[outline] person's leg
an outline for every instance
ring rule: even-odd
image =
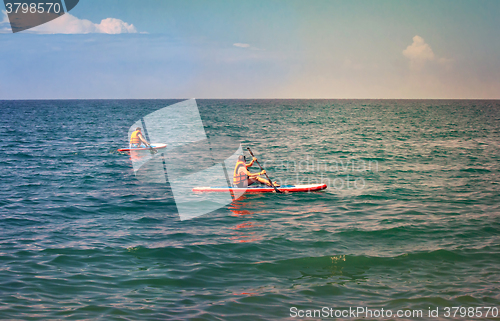
[[[264,184],[268,186],[272,186],[269,180],[265,179],[261,177],[257,176],[256,179],[262,184]],[[276,183],[278,182],[274,182],[275,187],[276,186],[280,186],[280,185]]]
[[[131,148],[145,148],[146,146],[144,144],[140,143],[136,144],[130,144],[131,146]]]
[[[270,187],[270,184],[268,180],[264,178],[257,176],[256,179],[258,181],[262,184],[269,185]]]
[[[253,177],[249,177],[251,178],[248,178],[248,186],[249,186],[255,183],[256,181],[257,183],[257,179]]]

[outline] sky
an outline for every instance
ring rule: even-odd
[[[224,98],[444,99],[500,99],[500,18],[500,1],[424,0],[415,1],[395,0],[305,1],[285,0],[193,1],[147,0],[82,0],[73,10],[59,18],[35,28],[13,34],[4,7],[0,9],[0,99],[89,99]]]

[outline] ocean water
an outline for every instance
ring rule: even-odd
[[[208,137],[223,135],[241,141],[244,147],[251,147],[273,180],[289,183],[327,182],[329,189],[318,193],[248,194],[224,208],[191,220],[180,221],[169,185],[144,186],[135,178],[129,156],[115,151],[126,144],[128,128],[139,118],[178,100],[70,100],[66,101],[1,101],[0,148],[0,319],[33,319],[173,320],[182,319],[235,320],[293,319],[291,307],[304,310],[327,307],[339,310],[360,307],[398,311],[423,310],[422,319],[428,319],[428,309],[439,309],[439,319],[445,320],[445,307],[500,307],[500,101],[446,100],[198,100],[200,112]]]

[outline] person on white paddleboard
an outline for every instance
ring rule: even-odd
[[[135,148],[144,147],[151,147],[150,145],[143,136],[140,127],[137,127],[135,131],[133,132],[132,132],[130,140],[130,147],[137,147]]]
[[[240,155],[236,163],[233,176],[233,183],[235,186],[244,188],[258,181],[259,183],[264,184],[268,186],[272,186],[270,181],[264,178],[260,177],[260,175],[264,175],[266,173],[265,169],[258,173],[250,173],[247,168],[252,166],[257,159],[254,156],[250,163],[246,164],[245,156]],[[274,186],[281,186],[277,182],[273,182]]]

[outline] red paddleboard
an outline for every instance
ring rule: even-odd
[[[150,148],[148,147],[140,147],[136,148],[126,148],[118,149],[119,152],[126,152],[135,151],[146,150],[150,150]],[[167,144],[151,144],[151,147],[156,150],[158,149],[162,149],[166,148]]]
[[[228,187],[221,186],[219,187],[196,187],[191,190],[194,192],[228,192],[239,193],[243,192],[250,193],[262,193],[275,192],[274,188],[268,186],[262,185],[260,186],[250,186],[246,188]],[[285,185],[276,188],[282,192],[308,192],[322,190],[327,188],[327,184],[313,184],[309,185]]]

